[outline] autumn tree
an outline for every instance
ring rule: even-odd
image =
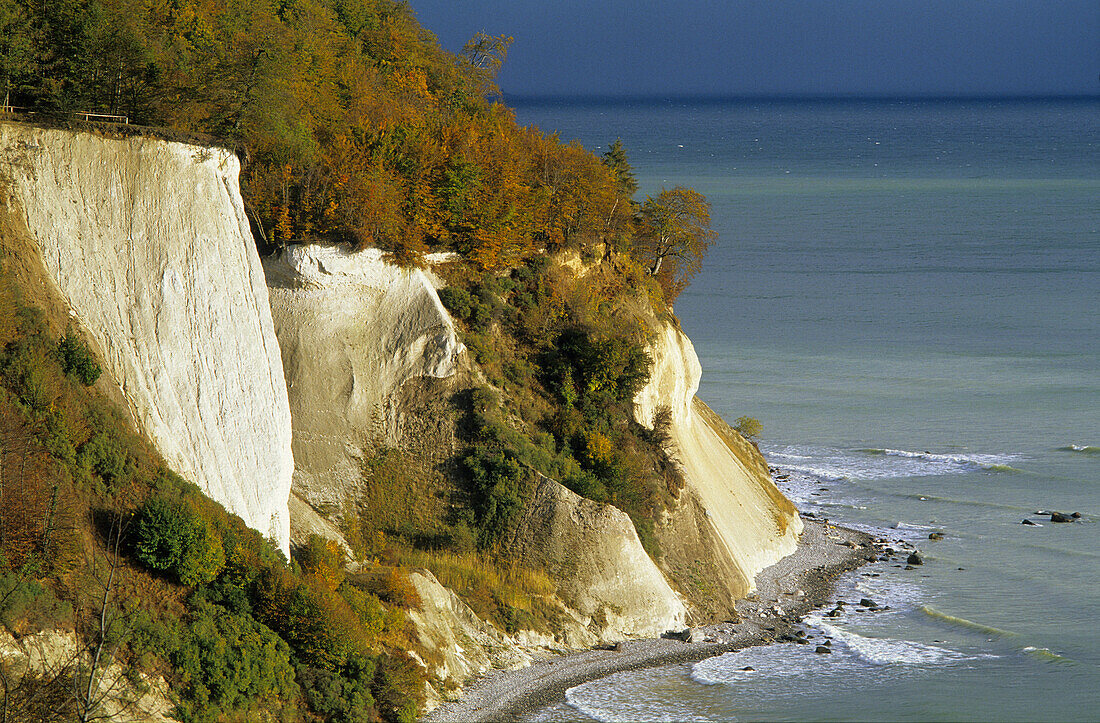
[[[667,300],[671,302],[687,286],[691,279],[701,268],[702,260],[718,234],[710,226],[710,205],[705,197],[693,189],[678,186],[670,190],[664,188],[655,198],[648,195],[641,207],[635,249],[640,259],[647,265],[649,275],[657,277],[665,292]]]
[[[515,38],[506,35],[494,36],[478,31],[464,46],[461,55],[469,68],[473,71],[471,75],[479,82],[478,92],[483,96],[500,95],[500,91],[494,81],[507,56],[508,49]]]

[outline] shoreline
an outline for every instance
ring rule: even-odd
[[[833,525],[826,520],[803,517],[804,529],[795,552],[757,574],[755,594],[736,603],[740,622],[723,622],[691,628],[692,642],[668,638],[625,640],[612,650],[590,649],[554,656],[515,670],[492,670],[469,683],[461,700],[445,702],[423,717],[422,721],[511,721],[563,699],[570,687],[619,672],[700,660],[749,647],[769,644],[795,627],[811,611],[827,604],[833,596],[836,578],[879,557],[880,551],[873,535]]]

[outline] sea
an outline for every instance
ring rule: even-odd
[[[520,123],[577,140],[598,154],[621,137],[640,184],[639,199],[677,185],[691,186],[708,196],[719,237],[691,286],[674,303],[704,369],[699,396],[727,419],[751,416],[763,422],[759,445],[771,464],[791,474],[782,489],[804,511],[919,548],[925,564],[907,571],[895,561],[874,563],[840,579],[836,597],[851,602],[870,597],[885,610],[861,613],[854,604],[838,619],[812,614],[803,628],[817,639],[832,638],[832,655],[814,654],[814,646],[783,644],[751,648],[698,662],[621,673],[573,687],[560,701],[529,716],[533,721],[938,720],[1099,720],[1100,716],[1100,147],[1100,99],[660,99],[604,100],[509,98]],[[1081,513],[1074,523],[1052,524],[1050,511]]]

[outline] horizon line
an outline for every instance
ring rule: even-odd
[[[970,93],[966,94],[918,93],[893,94],[885,93],[707,93],[626,93],[622,94],[604,93],[517,93],[505,92],[501,95],[506,103],[562,101],[596,103],[662,102],[667,103],[690,102],[771,101],[998,101],[1040,101],[1045,100],[1082,101],[1089,100],[1100,101],[1100,93]]]

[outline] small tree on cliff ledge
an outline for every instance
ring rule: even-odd
[[[710,228],[710,206],[705,196],[692,189],[678,186],[670,190],[662,190],[655,199],[648,195],[639,212],[639,225],[636,246],[639,256],[648,266],[648,273],[657,278],[665,292],[667,301],[671,303],[688,284],[701,267],[703,259],[718,233]]]

